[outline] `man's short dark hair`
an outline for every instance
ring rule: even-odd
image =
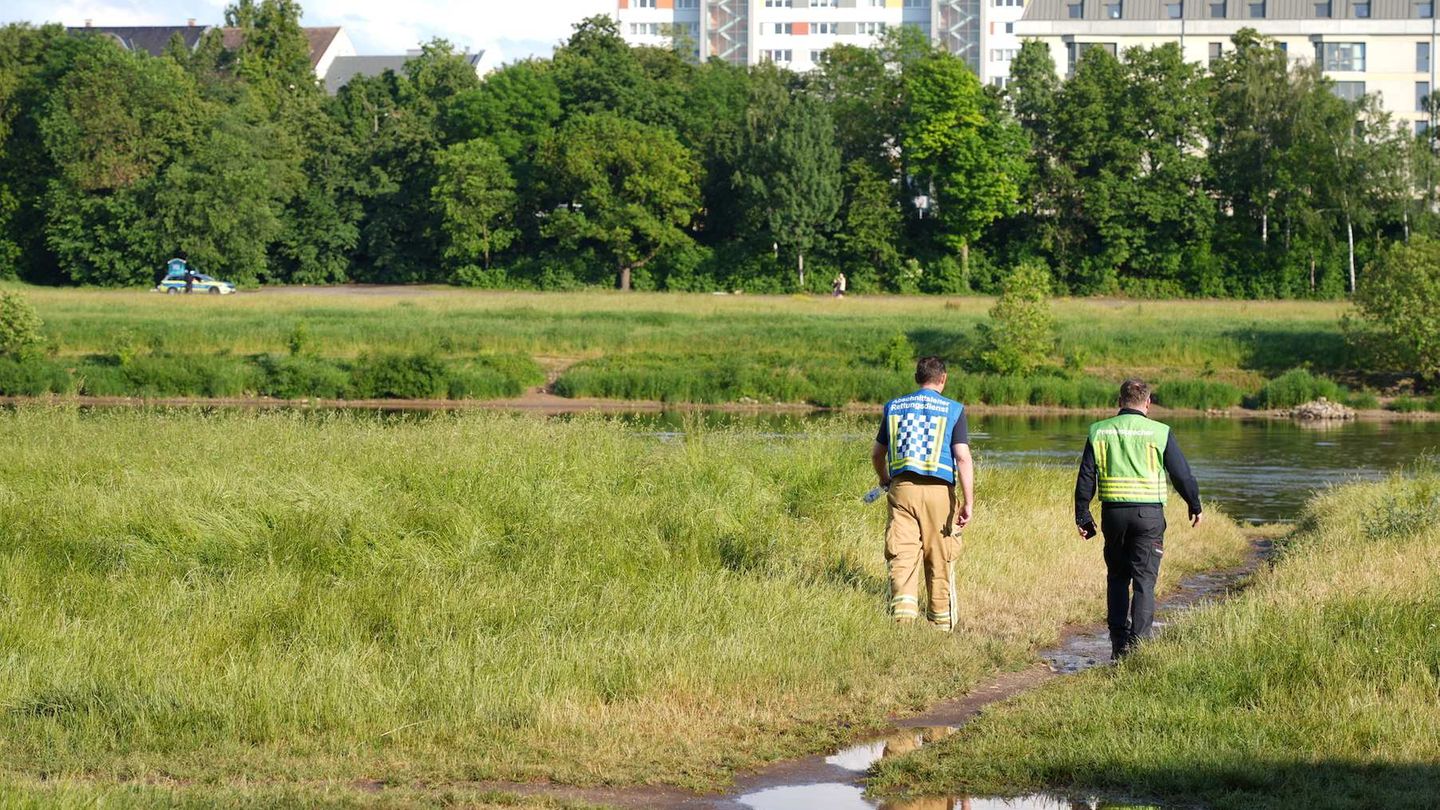
[[[1139,379],[1133,378],[1125,380],[1121,385],[1118,402],[1121,408],[1137,408],[1144,405],[1150,400],[1151,390],[1147,383]]]
[[[939,356],[925,356],[918,359],[915,374],[915,380],[917,384],[924,385],[937,383],[946,375],[947,371],[944,361]]]

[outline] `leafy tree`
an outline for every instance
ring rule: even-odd
[[[990,311],[990,323],[981,327],[981,360],[992,371],[1002,374],[1027,374],[1046,362],[1054,343],[1054,326],[1049,304],[1051,285],[1050,273],[1043,264],[1031,261],[1020,264],[1005,279],[1002,295]]]
[[[615,270],[618,289],[629,290],[633,271],[651,260],[660,250],[689,239],[684,230],[698,207],[698,163],[671,133],[647,127],[615,115],[602,113],[575,118],[542,148],[541,164],[558,205],[549,215],[543,232],[571,249],[591,244],[608,257]]]
[[[608,112],[631,117],[640,105],[639,95],[644,73],[634,51],[620,35],[617,21],[609,15],[595,15],[575,24],[573,33],[564,45],[556,49],[553,60],[556,82],[560,92],[562,107],[568,115],[582,115]]]
[[[813,97],[801,96],[786,107],[772,138],[757,145],[756,169],[749,178],[752,192],[763,201],[768,231],[776,244],[795,257],[799,287],[805,286],[805,256],[821,236],[832,229],[842,200],[839,154],[835,147],[833,123],[825,107]]]
[[[444,255],[453,264],[461,267],[481,262],[486,270],[490,270],[492,254],[508,247],[518,233],[512,224],[516,199],[515,182],[499,149],[481,138],[453,145],[442,152],[437,159],[439,179],[432,191],[441,207],[445,232],[448,242]]]
[[[192,79],[171,61],[121,51],[113,42],[87,37],[71,69],[61,79],[41,126],[46,148],[58,169],[46,195],[47,241],[71,279],[85,283],[118,284],[149,283],[159,263],[173,248],[164,242],[152,214],[157,181],[168,165],[196,138],[196,109],[203,109]]]
[[[1018,125],[1006,116],[992,97],[986,95],[974,73],[956,56],[934,51],[904,67],[905,102],[902,123],[902,147],[910,171],[921,189],[931,190],[940,243],[961,253],[963,265],[968,272],[969,247],[996,218],[1016,213],[1020,186],[1025,174],[1025,138]]]
[[[473,88],[459,92],[447,107],[444,122],[445,135],[452,143],[482,138],[496,146],[506,161],[516,163],[531,159],[542,138],[552,131],[562,114],[560,94],[550,61],[528,59],[509,64],[488,75],[484,82]]]
[[[172,246],[205,271],[244,283],[256,281],[267,272],[267,248],[283,229],[279,217],[283,201],[301,178],[287,175],[288,164],[265,151],[267,128],[243,119],[235,107],[217,118],[208,131],[197,134],[195,143],[164,170],[153,196],[153,214],[161,245]]]
[[[899,263],[898,243],[903,222],[903,213],[896,199],[892,182],[864,160],[856,159],[846,167],[845,187],[848,191],[843,217],[843,226],[835,237],[844,254],[851,258],[853,282],[862,289],[868,279],[887,276]]]
[[[21,360],[35,356],[41,352],[45,344],[42,322],[33,306],[25,296],[18,292],[0,290],[0,357]]]
[[[1359,320],[1346,319],[1347,333],[1352,340],[1371,352],[1377,365],[1386,370],[1418,373],[1432,380],[1440,379],[1440,242],[1417,236],[1409,244],[1395,243],[1384,249],[1368,267],[1359,281],[1354,300],[1359,314]]]

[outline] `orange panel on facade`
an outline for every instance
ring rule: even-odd
[[[661,9],[674,9],[674,0],[658,0],[657,7]]]
[[[622,10],[628,8],[628,0],[618,0],[618,8]]]
[[[809,34],[809,23],[805,22],[793,22],[792,33],[796,35],[804,35]]]

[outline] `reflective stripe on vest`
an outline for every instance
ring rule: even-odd
[[[1137,414],[1122,414],[1091,425],[1089,439],[1095,457],[1099,497],[1102,502],[1123,503],[1165,503],[1168,495],[1163,455],[1169,436],[1169,426]]]

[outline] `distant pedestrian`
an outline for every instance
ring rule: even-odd
[[[843,298],[847,290],[847,279],[842,271],[832,281],[832,296],[838,298]]]
[[[193,292],[194,284],[196,280],[196,273],[187,267],[184,277],[185,279],[185,293],[189,294]]]
[[[1191,527],[1201,524],[1202,510],[1197,483],[1168,425],[1147,418],[1151,402],[1150,389],[1142,380],[1130,379],[1121,384],[1118,415],[1092,424],[1082,455],[1074,492],[1075,517],[1080,536],[1088,539],[1098,533],[1088,505],[1098,489],[1101,505],[1100,531],[1104,534],[1104,558],[1107,568],[1107,612],[1113,659],[1126,654],[1136,642],[1151,635],[1155,600],[1155,586],[1164,553],[1166,474],[1187,505]]]
[[[919,579],[923,566],[929,599],[928,620],[937,627],[952,631],[957,616],[953,566],[961,547],[959,533],[973,516],[973,470],[964,405],[941,395],[949,376],[942,359],[930,356],[919,359],[914,376],[920,390],[887,403],[872,450],[872,463],[882,488],[887,488],[888,517],[884,547],[890,590],[889,610],[897,622],[910,622],[919,618]],[[956,496],[957,479],[962,492],[959,502]]]

